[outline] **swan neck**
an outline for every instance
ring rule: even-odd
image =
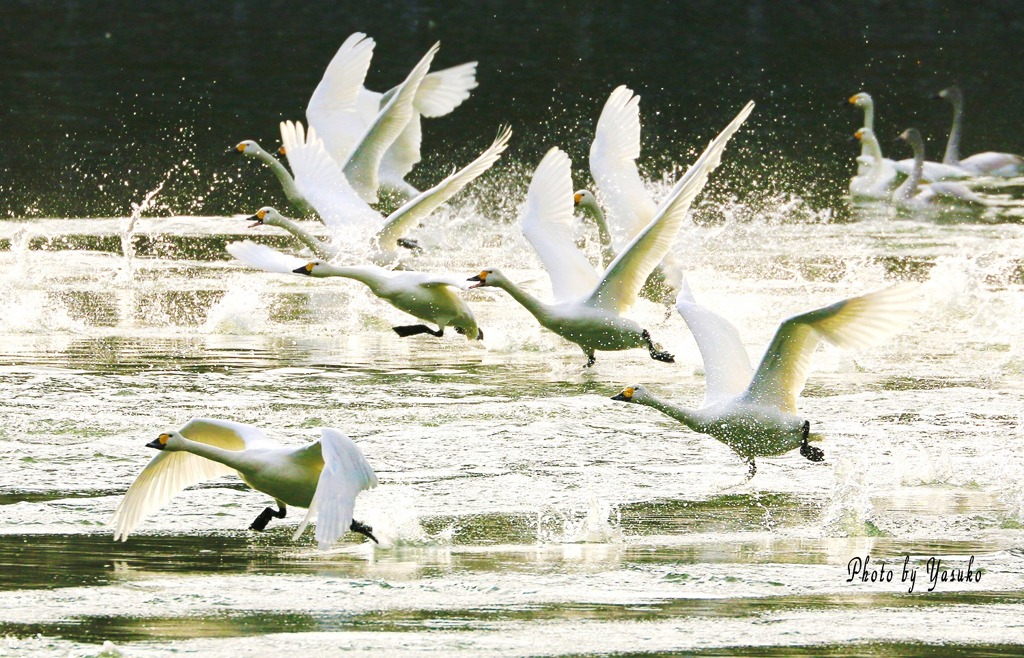
[[[700,424],[696,410],[691,409],[674,404],[649,394],[637,400],[640,403],[658,410],[682,423],[692,430],[700,432],[699,426]]]
[[[325,259],[333,258],[335,252],[313,235],[293,221],[283,217],[275,218],[271,225],[276,225],[287,230],[309,248],[319,257]]]
[[[381,277],[375,272],[369,268],[356,266],[339,266],[325,264],[317,266],[318,276],[327,277],[342,277],[356,280],[368,286],[374,290],[381,281]]]
[[[942,163],[954,166],[960,166],[959,149],[959,143],[961,138],[963,109],[963,100],[958,96],[953,96],[950,100],[954,107],[953,120]]]
[[[924,160],[924,147],[919,137],[915,136],[909,139],[913,152],[913,165],[910,173],[908,177],[893,194],[893,201],[904,201],[909,200],[918,187],[922,180]]]
[[[607,267],[614,259],[616,255],[612,242],[612,238],[606,217],[601,208],[595,203],[589,203],[585,204],[581,204],[580,208],[589,216],[591,217],[597,226],[599,238],[601,243],[602,263],[603,267]]]
[[[182,450],[203,458],[220,463],[224,465],[237,470],[241,470],[241,463],[239,451],[226,450],[215,446],[181,437],[183,445]]]
[[[862,142],[863,150],[872,160],[871,174],[870,178],[872,182],[880,181],[884,176],[884,157],[877,139],[873,135],[862,137]]]
[[[863,127],[873,132],[874,128],[874,110],[872,101],[868,101],[864,106],[864,114]],[[864,156],[873,157],[871,147],[867,141],[862,141],[862,146],[861,155]]]
[[[548,314],[547,306],[512,282],[504,278],[500,278],[494,285],[504,290],[521,305],[537,318],[546,317]]]
[[[302,198],[295,184],[294,179],[290,173],[280,161],[264,150],[261,149],[256,152],[256,157],[269,166],[271,170],[280,182],[288,199],[294,203]]]

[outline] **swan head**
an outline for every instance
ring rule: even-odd
[[[915,128],[908,128],[899,135],[897,136],[896,140],[908,143],[912,145],[917,144],[924,144],[920,132]]]
[[[634,403],[641,403],[648,398],[647,390],[642,386],[628,386],[622,390],[619,394],[611,397],[612,400]]]
[[[872,97],[867,92],[861,92],[850,97],[847,102],[855,107],[862,108],[870,107],[873,103]]]
[[[938,99],[944,99],[954,103],[962,101],[962,91],[958,86],[953,85],[938,92],[933,98]]]
[[[303,266],[293,270],[293,273],[301,274],[309,276],[326,276],[324,271],[328,263],[322,259],[314,259]]]
[[[590,190],[584,189],[574,192],[574,206],[580,208],[590,210],[599,208],[596,197],[594,195]]]
[[[872,129],[864,127],[858,130],[854,133],[854,137],[857,141],[864,142],[868,142],[877,141]]]
[[[240,142],[234,147],[228,150],[228,153],[238,153],[252,157],[256,157],[263,150],[258,143],[252,140],[245,140]]]
[[[279,212],[272,207],[262,207],[255,214],[247,218],[247,221],[254,222],[248,226],[252,228],[264,225],[279,225],[279,220],[283,219]]]
[[[169,431],[161,434],[154,440],[146,444],[146,447],[161,450],[180,450],[180,442],[184,441],[184,437],[179,433],[175,431]]]
[[[503,274],[497,268],[488,268],[481,271],[478,275],[468,278],[466,281],[477,282],[469,288],[474,288],[490,286],[498,286],[501,282],[505,281]]]

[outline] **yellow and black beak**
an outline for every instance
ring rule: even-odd
[[[315,267],[315,263],[311,262],[303,266],[293,270],[293,273],[303,274],[306,275],[311,275]]]
[[[281,146],[278,150],[278,154],[282,156],[286,156],[287,151],[285,146]]]
[[[486,284],[486,280],[488,275],[488,271],[482,271],[481,273],[475,276],[468,278],[467,281],[476,282],[476,284],[470,287],[471,289],[483,286]]]
[[[264,224],[264,220],[266,213],[262,210],[251,216],[245,220],[254,222],[249,225],[250,229],[251,228],[260,226]]]
[[[635,391],[634,387],[628,387],[616,395],[611,397],[612,400],[619,401],[631,402]]]
[[[226,152],[227,154],[240,153],[244,153],[246,149],[246,144],[242,143],[230,148]]]
[[[158,438],[146,444],[146,448],[153,448],[159,450],[163,450],[166,446],[166,442],[171,436],[167,434],[161,434]]]
[[[574,196],[574,206],[578,206],[583,198],[583,194],[581,193],[575,193]]]

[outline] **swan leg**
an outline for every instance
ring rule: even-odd
[[[584,367],[587,368],[592,367],[596,361],[595,350],[591,349],[590,350],[584,349],[584,352],[587,357],[588,361]]]
[[[417,240],[409,238],[397,238],[397,245],[414,252],[415,253],[422,253],[424,250]]]
[[[271,518],[285,518],[286,514],[286,506],[277,500],[278,510],[271,507],[266,507],[251,524],[248,529],[252,530],[261,531],[265,529]]]
[[[648,331],[646,329],[642,331],[642,338],[648,347],[649,353],[652,359],[669,363],[674,363],[674,356],[666,351],[660,350],[660,346],[653,342]]]
[[[436,332],[428,327],[428,326],[420,324],[421,325],[414,325],[396,326],[392,329],[401,337],[407,337],[424,333],[439,337],[443,337],[443,329],[439,328]]]
[[[743,483],[749,482],[755,475],[757,470],[755,461],[752,457],[748,463],[748,473]]]
[[[369,538],[375,543],[379,544],[379,542],[372,533],[372,527],[353,519],[350,526],[350,530],[363,535]]]
[[[461,327],[455,326],[454,329],[458,334],[462,335],[466,335],[466,330]],[[478,332],[475,338],[477,340],[483,340],[484,337],[482,329],[478,328],[477,331]]]
[[[803,425],[802,436],[802,442],[800,448],[800,454],[810,461],[819,462],[824,460],[824,451],[809,444],[808,440],[810,425],[809,421],[805,421]]]

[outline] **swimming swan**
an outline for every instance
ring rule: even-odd
[[[702,406],[697,409],[682,407],[656,397],[641,386],[629,386],[611,399],[650,406],[678,420],[694,431],[709,435],[727,445],[749,463],[748,480],[756,473],[755,457],[780,455],[799,447],[802,455],[812,461],[822,461],[824,452],[808,443],[811,424],[797,413],[797,399],[805,384],[814,350],[822,338],[842,348],[858,348],[875,344],[901,329],[911,316],[914,286],[903,284],[794,316],[782,322],[767,349],[756,372],[751,371],[750,361],[736,328],[724,318],[696,302],[684,280],[676,306],[697,342],[706,373],[706,393]]]
[[[560,149],[553,148],[544,156],[533,176],[521,216],[522,230],[542,261],[551,281],[555,304],[543,303],[519,288],[495,268],[487,268],[468,280],[478,282],[472,287],[493,286],[503,289],[535,316],[542,326],[580,346],[587,357],[587,367],[595,363],[595,350],[622,350],[645,346],[653,359],[673,363],[673,356],[658,349],[647,331],[634,321],[620,315],[635,303],[638,292],[650,273],[671,247],[693,199],[702,191],[710,174],[718,165],[727,143],[753,109],[753,103],[749,103],[735,119],[719,134],[676,184],[659,206],[654,218],[625,248],[601,276],[574,245],[571,228],[573,214],[570,160]]]
[[[924,144],[918,129],[908,128],[897,139],[908,143],[914,152],[914,166],[909,177],[893,192],[891,200],[894,205],[903,210],[918,210],[934,208],[944,204],[948,205],[955,204],[967,208],[981,209],[992,205],[961,183],[953,181],[937,182],[921,185],[921,180],[924,157]]]
[[[849,190],[852,197],[857,198],[884,199],[888,200],[891,196],[891,188],[897,177],[897,172],[892,161],[883,158],[881,150],[872,130],[865,127],[858,130],[853,136],[861,142],[862,147],[867,146],[871,156],[871,165],[862,169],[858,167],[858,175],[852,178],[849,185]]]
[[[282,135],[299,180],[311,182],[304,194],[331,230],[332,247],[301,231],[294,222],[287,221],[271,207],[264,207],[250,218],[256,225],[267,224],[279,226],[290,231],[321,258],[333,260],[342,249],[341,245],[369,247],[371,261],[382,266],[392,265],[400,259],[399,247],[407,243],[404,237],[408,231],[491,167],[506,148],[512,133],[510,127],[500,131],[493,142],[475,160],[401,206],[386,218],[366,204],[344,183],[345,179],[335,163],[326,152],[314,129],[305,132],[299,123],[283,122]]]
[[[113,514],[114,540],[124,541],[143,519],[164,506],[178,493],[188,487],[223,475],[236,474],[249,486],[274,498],[278,508],[267,507],[250,525],[250,529],[263,531],[271,517],[284,518],[287,505],[309,509],[292,538],[297,540],[313,518],[317,517],[315,537],[321,550],[328,548],[350,529],[375,541],[371,527],[352,519],[355,499],[359,491],[377,486],[376,476],[360,450],[349,437],[334,428],[321,428],[321,439],[300,447],[281,447],[256,427],[225,420],[194,418],[178,431],[165,432],[146,446],[160,451],[143,470],[130,487]]]
[[[323,140],[328,152],[342,167],[360,138],[384,106],[401,87],[397,87],[385,93],[370,91],[363,86],[373,56],[374,40],[357,31],[346,39],[328,65],[306,108],[306,117],[309,125],[314,127]],[[451,112],[470,96],[470,91],[476,87],[476,61],[449,68],[427,73],[418,86],[412,102],[412,113],[402,132],[386,151],[377,171],[381,188],[407,199],[420,193],[403,179],[421,159],[421,117],[441,117]]]
[[[973,176],[972,172],[957,166],[925,160],[922,171],[922,180],[929,182],[969,178]],[[872,177],[871,170],[877,167],[878,161],[875,150],[877,143],[877,137],[874,145],[869,141],[861,140],[861,154],[857,159],[858,166],[856,178],[861,180],[858,185],[868,185],[867,180]],[[884,177],[894,183],[895,173],[908,177],[913,167],[913,158],[895,161],[881,156],[881,150],[879,145],[877,152],[884,170],[870,187],[877,185],[877,181]],[[863,128],[869,130],[873,136],[874,106],[871,96],[863,91],[847,99],[849,103],[864,110],[864,123]],[[853,195],[871,198],[881,198],[871,193]]]
[[[466,303],[453,288],[465,288],[466,284],[457,276],[405,271],[388,270],[374,265],[348,266],[333,265],[323,260],[306,261],[249,241],[229,243],[226,248],[234,257],[250,266],[270,272],[302,274],[313,277],[342,277],[356,280],[366,285],[374,295],[386,301],[394,307],[418,318],[438,325],[437,331],[421,324],[392,327],[399,336],[404,337],[425,333],[441,338],[446,327],[451,326],[459,333],[470,339],[483,339],[483,332],[477,325],[474,315]]]
[[[935,98],[947,99],[953,106],[954,111],[953,120],[943,160],[944,163],[961,167],[977,175],[1012,177],[1024,175],[1024,157],[1010,153],[986,152],[975,154],[961,160],[959,156],[959,145],[962,133],[963,109],[963,97],[961,89],[956,85],[939,91]]]

